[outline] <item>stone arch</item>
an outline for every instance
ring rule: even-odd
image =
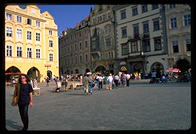
[[[153,70],[157,72],[157,77],[160,77],[163,72],[164,74],[164,68],[163,64],[162,64],[159,62],[154,62],[151,66],[151,73]]]
[[[192,67],[191,66],[190,62],[186,59],[180,59],[176,61],[175,67],[178,68],[183,72],[190,70],[188,69]]]
[[[107,70],[106,69],[103,65],[100,65],[96,67],[95,72],[98,72],[103,73]]]
[[[16,73],[21,72],[17,67],[13,66],[9,67],[5,72],[6,73]]]
[[[35,67],[31,67],[27,72],[27,74],[30,80],[31,79],[36,79],[39,83],[40,81],[40,71]]]

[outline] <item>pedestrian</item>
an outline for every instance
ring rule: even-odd
[[[152,82],[152,83],[156,82],[156,73],[157,75],[156,71],[153,70],[151,74]]]
[[[23,125],[24,126],[22,130],[25,131],[29,130],[28,129],[29,119],[28,114],[28,110],[29,104],[32,108],[33,104],[33,94],[32,96],[33,89],[31,85],[30,83],[29,85],[29,80],[27,76],[25,75],[21,75],[19,78],[19,80],[15,87],[14,94],[12,102],[13,107],[14,106],[18,105],[19,109],[19,111]]]
[[[47,85],[45,86],[49,86],[49,81],[50,83],[49,78],[47,75],[46,81]]]
[[[66,77],[65,80],[65,92],[68,91],[68,86],[67,88],[68,84],[68,77]]]
[[[108,89],[109,88],[108,85],[109,84],[108,80],[108,76],[106,75],[104,76],[104,80],[105,88]]]
[[[124,72],[122,75],[122,81],[123,87],[126,87],[127,83],[126,85],[126,74]]]
[[[111,73],[108,78],[109,86],[109,90],[112,90],[113,78]]]
[[[60,92],[61,84],[61,82],[57,76],[55,82],[56,80],[56,87],[57,85],[56,92],[59,93]]]
[[[89,79],[87,75],[88,74],[85,74],[83,80],[84,91],[85,95],[88,94],[89,90]]]
[[[93,84],[93,80],[94,82],[92,75],[92,73],[89,73],[89,77],[88,75],[89,81],[89,93],[92,94]]]
[[[115,74],[114,78],[114,82],[116,86],[117,88],[119,84],[119,78],[118,74]]]
[[[98,89],[100,90],[103,86],[103,78],[99,73],[97,77]]]
[[[129,81],[131,77],[130,74],[126,74],[126,84],[128,88],[129,86]]]

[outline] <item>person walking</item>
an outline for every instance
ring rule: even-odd
[[[114,82],[116,86],[117,87],[118,87],[119,79],[119,77],[117,73],[114,77]]]
[[[89,90],[88,92],[89,88],[89,77],[88,79],[87,74],[85,74],[83,80],[84,91],[85,95],[88,94]]]
[[[56,87],[57,85],[56,92],[59,93],[60,92],[61,84],[61,82],[57,76],[56,81]]]
[[[49,79],[48,75],[46,79],[47,85],[45,86],[49,86]]]
[[[89,81],[89,93],[92,94],[93,84],[93,80],[92,73],[89,73],[89,77],[88,75]]]
[[[126,84],[128,88],[129,86],[129,81],[131,76],[129,75],[131,74],[126,74]]]
[[[15,87],[14,94],[12,102],[12,106],[14,106],[18,105],[19,109],[20,116],[24,127],[23,127],[22,131],[27,131],[28,129],[29,122],[28,111],[28,107],[31,106],[32,108],[33,104],[33,94],[32,96],[33,89],[31,85],[30,83],[29,85],[29,80],[27,76],[25,75],[21,75],[19,78],[19,80]]]
[[[111,73],[108,78],[109,86],[109,90],[112,90],[113,78]]]

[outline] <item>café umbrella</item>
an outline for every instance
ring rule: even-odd
[[[177,68],[169,68],[165,71],[168,72],[179,72],[181,71]]]

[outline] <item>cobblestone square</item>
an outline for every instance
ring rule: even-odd
[[[111,91],[104,89],[99,90],[95,88],[92,95],[84,95],[83,89],[70,90],[67,92],[54,93],[55,87],[56,87],[54,83],[50,83],[48,88],[45,83],[39,84],[41,92],[40,96],[34,96],[34,106],[29,108],[29,130],[188,130],[191,126],[191,83],[177,83],[155,84],[142,83],[131,81],[129,87],[123,88],[115,88]],[[12,87],[6,87],[6,108],[5,106],[6,130],[19,130],[23,127],[17,107],[10,106],[14,88]]]

